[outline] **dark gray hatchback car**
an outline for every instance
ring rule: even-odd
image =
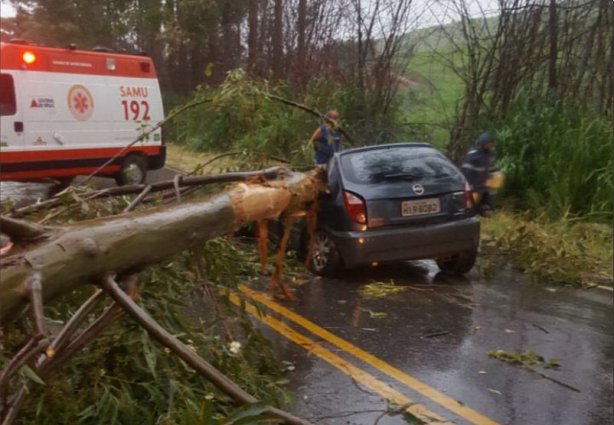
[[[318,226],[312,241],[311,269],[318,275],[333,275],[343,269],[372,264],[419,259],[434,259],[442,271],[452,274],[464,274],[474,266],[479,244],[480,223],[474,216],[470,188],[461,172],[442,154],[427,143],[400,143],[352,149],[335,154],[328,166],[328,182],[330,191],[319,198]]]

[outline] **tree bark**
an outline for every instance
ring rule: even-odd
[[[90,283],[107,273],[128,274],[136,272],[149,265],[156,264],[184,250],[198,245],[215,237],[226,234],[247,223],[259,220],[275,218],[283,212],[290,212],[303,209],[315,200],[322,187],[322,183],[315,172],[307,173],[288,173],[285,178],[257,184],[241,183],[224,192],[209,198],[182,204],[108,218],[92,220],[76,224],[50,228],[30,246],[15,249],[15,254],[0,260],[0,324],[8,322],[15,318],[16,312],[27,304],[28,300],[25,283],[35,273],[39,274],[43,287],[43,299],[47,301],[67,293],[81,285]]]
[[[295,62],[294,75],[295,84],[302,93],[306,78],[305,63],[306,65],[306,21],[307,7],[306,0],[299,0],[297,14],[297,49]]]
[[[558,50],[558,32],[557,11],[556,0],[550,0],[549,11],[549,27],[550,47],[549,62],[548,81],[548,85],[551,91],[555,93],[557,86],[557,70],[556,70]]]
[[[257,58],[259,53],[258,48],[258,0],[249,0],[248,5],[248,59],[247,70],[250,75],[254,75],[256,68]]]
[[[283,56],[283,0],[274,0],[274,23],[272,31],[272,68],[274,79],[282,79],[283,75],[283,63],[284,65]]]

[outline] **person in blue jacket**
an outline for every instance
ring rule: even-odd
[[[341,137],[337,123],[339,119],[339,115],[337,111],[331,110],[325,114],[326,120],[324,124],[323,124],[315,130],[310,140],[314,150],[314,162],[317,167],[325,168],[334,153],[340,151],[340,143]]]
[[[492,197],[489,188],[485,185],[492,167],[494,167],[495,157],[494,152],[495,140],[493,136],[487,132],[483,132],[477,139],[476,146],[467,153],[463,159],[461,166],[461,170],[471,186],[474,193],[477,193],[477,211],[483,215],[488,215],[492,209]]]

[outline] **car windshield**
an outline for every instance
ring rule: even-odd
[[[398,146],[349,153],[341,156],[341,162],[345,178],[354,183],[378,183],[397,180],[410,181],[419,181],[425,179],[463,179],[460,171],[441,153],[431,147],[407,146]]]

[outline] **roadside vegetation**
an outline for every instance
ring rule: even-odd
[[[495,251],[500,254],[507,254],[503,259],[497,258],[492,262],[499,265],[499,261],[511,262],[515,267],[536,277],[536,280],[548,283],[569,284],[590,288],[597,286],[612,286],[612,264],[614,260],[612,254],[612,229],[610,225],[585,221],[569,217],[556,220],[548,219],[546,215],[535,216],[533,211],[514,212],[510,209],[505,209],[482,221],[482,253],[491,254]]]
[[[269,343],[256,328],[246,313],[232,304],[229,298],[239,284],[260,274],[261,266],[254,242],[237,235],[213,239],[140,273],[138,295],[139,306],[188,348],[256,398],[259,402],[238,408],[236,399],[188,366],[169,349],[162,346],[131,318],[123,316],[120,310],[103,302],[87,313],[84,327],[70,343],[86,337],[102,325],[105,330],[76,356],[67,361],[61,348],[53,356],[64,358],[55,372],[43,379],[27,364],[19,369],[20,385],[27,385],[28,396],[18,421],[23,424],[43,424],[72,423],[102,424],[113,423],[210,424],[259,423],[272,420],[266,406],[285,406],[292,398],[284,389],[292,364],[276,360]],[[44,207],[29,217],[37,222],[56,226],[102,217],[117,217],[131,203],[127,197],[118,197],[85,201],[78,192],[67,192],[51,215]],[[76,311],[85,311],[83,304],[97,288],[82,286],[57,302],[45,306],[45,319],[53,335],[57,334],[74,316]],[[27,333],[34,325],[29,317],[3,323],[0,363],[6,365],[28,339]],[[221,186],[210,185],[199,189],[202,195],[217,193]],[[4,387],[0,395],[11,403],[11,386]]]
[[[226,293],[236,287],[238,281],[254,273],[259,265],[251,247],[224,239],[210,241],[200,252],[187,252],[167,263],[149,270],[142,278],[147,283],[140,291],[141,306],[192,350],[262,402],[248,409],[237,408],[233,400],[149,337],[146,332],[129,318],[121,319],[53,378],[42,381],[30,370],[24,369],[24,378],[34,386],[20,420],[21,424],[53,425],[62,423],[112,424],[203,424],[258,423],[266,417],[262,415],[265,405],[285,405],[292,397],[284,390],[289,364],[276,361],[268,341],[256,330],[248,317],[231,306]],[[53,323],[65,323],[89,294],[80,291],[72,295],[72,301],[46,312]],[[20,329],[8,328],[0,358],[21,342]]]

